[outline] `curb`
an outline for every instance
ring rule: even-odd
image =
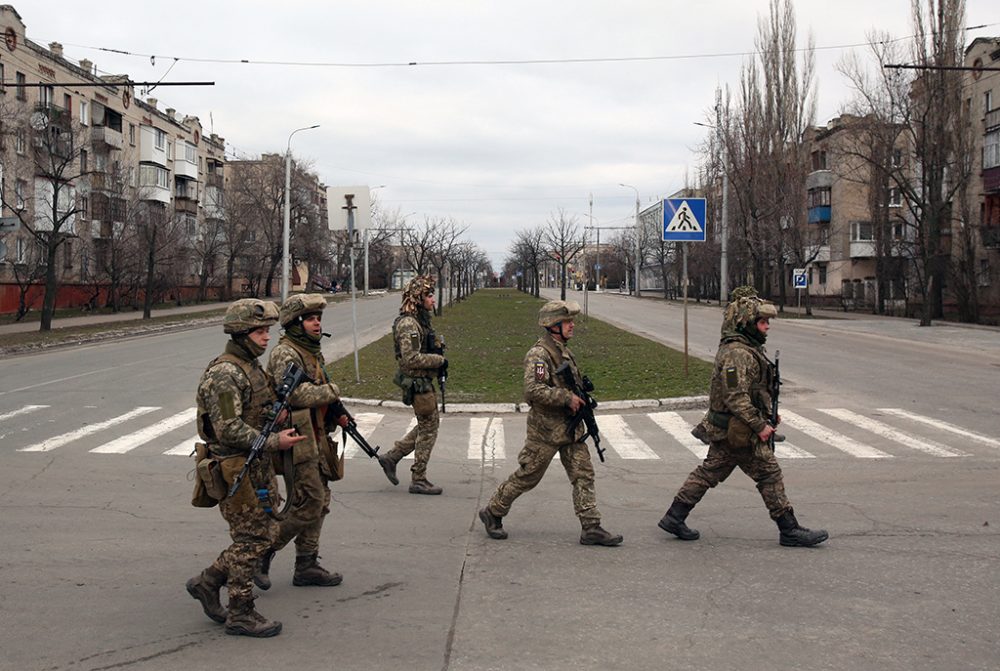
[[[655,399],[646,399],[599,402],[598,410],[617,410],[659,408],[674,410],[703,409],[707,406],[709,396],[698,396]],[[530,409],[527,403],[448,403],[446,414],[469,414],[478,413],[505,414],[526,413]],[[366,399],[343,397],[343,403],[392,409],[408,409],[402,402],[393,400]]]

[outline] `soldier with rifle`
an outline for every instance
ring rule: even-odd
[[[780,421],[777,405],[778,384],[777,366],[766,357],[764,347],[770,327],[770,321],[778,315],[774,305],[753,295],[744,295],[727,306],[710,386],[709,411],[692,433],[709,444],[708,454],[702,463],[687,477],[658,526],[682,540],[698,540],[700,533],[686,525],[687,516],[709,489],[724,481],[738,467],[756,482],[757,488],[779,531],[780,545],[806,547],[819,544],[829,537],[825,530],[811,530],[800,526],[785,493],[782,471],[774,455],[775,428]]]
[[[524,396],[530,407],[527,419],[527,438],[518,458],[519,468],[499,485],[486,507],[478,512],[489,537],[497,540],[508,538],[502,522],[519,496],[537,486],[557,452],[573,488],[573,506],[582,527],[580,543],[586,545],[616,546],[622,544],[623,536],[609,533],[601,525],[601,516],[596,504],[595,475],[588,448],[583,441],[589,435],[593,437],[600,453],[599,436],[592,412],[593,406],[572,353],[567,345],[574,332],[574,319],[581,307],[574,301],[550,301],[539,310],[538,323],[546,331],[527,353],[524,362]],[[586,408],[590,415],[587,421],[581,412]]]
[[[254,460],[239,481],[251,449],[262,436],[262,428],[281,423],[286,418],[270,411],[276,400],[274,380],[260,365],[257,358],[263,354],[270,340],[269,328],[278,320],[278,309],[273,303],[254,299],[241,299],[229,306],[224,317],[223,329],[231,338],[222,354],[209,363],[200,381],[197,392],[198,432],[224,478],[227,492],[218,505],[228,525],[232,542],[209,567],[186,583],[188,593],[200,602],[206,615],[214,621],[225,624],[226,634],[267,637],[280,633],[282,625],[259,614],[253,606],[252,578],[263,554],[273,543],[278,533],[278,523],[270,509],[278,497],[270,458]],[[269,455],[279,450],[288,450],[304,439],[291,428],[272,433],[263,440],[263,451]],[[227,586],[229,598],[228,609],[221,607],[219,591],[223,585]]]

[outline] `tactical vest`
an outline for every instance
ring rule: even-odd
[[[751,383],[749,391],[752,403],[766,418],[770,413],[770,389],[773,373],[773,365],[759,348],[750,345],[740,340],[731,340],[722,344],[722,347],[737,347],[747,350],[752,354],[758,365],[759,373],[758,378]],[[710,392],[710,414],[717,417],[709,420],[717,426],[724,427],[722,416],[730,415],[724,401],[725,393],[722,389],[723,384],[720,371],[716,371],[716,376],[721,379],[713,379]]]
[[[250,362],[228,353],[224,353],[213,360],[206,368],[206,372],[222,363],[231,363],[241,370],[251,385],[251,392],[248,398],[244,399],[240,415],[244,423],[257,430],[262,427],[267,407],[275,400],[273,385],[268,375],[256,361]],[[222,445],[211,424],[208,409],[203,406],[203,401],[199,393],[198,398],[198,433],[211,446],[220,446],[227,450],[232,447]],[[242,446],[242,453],[248,446]]]

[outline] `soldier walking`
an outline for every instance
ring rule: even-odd
[[[800,526],[785,493],[782,472],[769,443],[776,428],[769,423],[774,366],[766,357],[764,347],[772,318],[778,316],[774,305],[755,296],[744,293],[727,307],[722,327],[722,335],[710,387],[710,409],[692,433],[710,445],[707,457],[686,479],[658,526],[683,540],[697,540],[701,534],[685,524],[687,516],[709,489],[721,483],[738,467],[754,480],[771,517],[779,527],[779,543],[784,546],[813,546],[828,539],[826,530],[813,531]]]
[[[246,456],[266,421],[266,407],[276,400],[274,381],[258,362],[270,340],[269,328],[278,320],[278,310],[274,303],[253,299],[235,301],[227,310],[224,319],[224,332],[231,336],[223,354],[213,360],[202,375],[197,392],[197,430],[212,457],[219,460],[226,484],[230,487],[245,464]],[[205,614],[214,621],[224,623],[226,634],[267,637],[281,633],[281,622],[268,620],[256,611],[253,604],[252,578],[263,554],[273,544],[278,532],[278,523],[265,510],[256,490],[265,490],[267,498],[276,501],[274,472],[269,458],[257,459],[233,496],[224,498],[220,503],[221,514],[229,525],[232,544],[221,553],[211,566],[186,582],[186,588],[191,596],[201,602]],[[293,428],[270,435],[265,446],[266,453],[289,449],[305,438],[296,435]],[[221,607],[219,592],[222,585],[227,585],[229,597],[228,610]]]
[[[334,586],[342,583],[342,574],[329,572],[318,563],[320,534],[331,500],[329,482],[341,476],[342,462],[336,453],[336,443],[327,435],[349,421],[342,411],[339,389],[327,377],[320,343],[323,336],[322,313],[328,302],[320,294],[299,294],[288,298],[280,307],[279,320],[284,332],[269,357],[268,370],[275,379],[280,378],[289,363],[293,363],[305,371],[311,380],[300,384],[289,398],[293,425],[305,439],[293,448],[294,480],[291,508],[281,521],[277,540],[265,553],[253,582],[264,591],[271,587],[269,572],[272,558],[294,538],[296,551],[293,586]]]
[[[574,301],[550,301],[539,310],[538,323],[546,331],[527,353],[524,362],[524,396],[530,407],[527,419],[527,434],[524,446],[518,456],[518,469],[499,485],[486,507],[478,512],[489,538],[501,540],[508,537],[501,522],[519,496],[537,486],[557,452],[572,486],[574,510],[582,526],[580,543],[586,545],[618,546],[624,541],[622,535],[613,535],[601,527],[601,516],[596,504],[595,475],[587,445],[580,441],[587,431],[581,423],[570,436],[568,425],[570,419],[586,402],[568,389],[556,371],[564,362],[568,363],[577,384],[582,386],[582,378],[572,353],[566,344],[574,334],[574,319],[581,307]]]
[[[394,322],[392,330],[396,357],[399,368],[394,382],[402,388],[404,404],[412,405],[417,422],[416,426],[394,444],[393,448],[377,458],[387,477],[394,485],[398,484],[396,469],[398,462],[408,454],[414,453],[409,492],[413,494],[437,495],[442,493],[442,488],[431,483],[426,476],[427,467],[437,436],[440,422],[433,379],[441,369],[447,370],[448,363],[443,354],[443,350],[433,331],[431,320],[435,304],[435,282],[432,277],[418,276],[411,280],[405,288],[399,315]]]

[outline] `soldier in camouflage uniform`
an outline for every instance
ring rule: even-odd
[[[260,589],[270,589],[269,568],[275,554],[295,538],[296,556],[293,586],[335,586],[342,582],[342,574],[329,572],[318,564],[319,540],[324,518],[329,512],[331,494],[328,483],[334,478],[334,470],[337,466],[336,443],[327,435],[348,422],[342,406],[338,387],[327,378],[320,342],[323,336],[322,313],[327,304],[326,299],[320,294],[300,294],[288,298],[281,306],[279,320],[284,332],[269,358],[268,369],[274,379],[280,379],[288,364],[292,363],[304,370],[311,380],[300,384],[291,395],[289,401],[294,427],[307,439],[293,448],[294,480],[291,509],[281,521],[277,540],[264,556],[254,582]]]
[[[527,419],[527,434],[525,444],[518,457],[519,468],[500,485],[485,508],[478,512],[489,537],[497,540],[508,538],[501,519],[508,514],[513,503],[519,496],[537,486],[557,452],[573,488],[573,506],[582,527],[580,543],[586,545],[618,546],[623,542],[623,536],[609,533],[600,526],[601,516],[596,504],[595,475],[588,448],[581,440],[586,431],[582,423],[577,426],[573,435],[568,434],[568,421],[586,402],[567,388],[564,381],[555,372],[562,363],[567,361],[578,384],[583,382],[575,360],[567,345],[574,332],[574,318],[580,311],[580,305],[574,301],[550,301],[539,310],[538,324],[546,331],[527,353],[524,362],[524,396],[530,407]]]
[[[397,377],[404,389],[404,401],[409,395],[418,424],[402,438],[394,443],[394,447],[378,458],[387,477],[394,485],[399,483],[395,467],[406,454],[414,453],[409,492],[414,494],[437,495],[442,493],[442,489],[427,480],[426,473],[428,462],[437,437],[439,422],[436,393],[432,382],[441,368],[447,369],[448,362],[443,355],[429,352],[427,335],[433,332],[431,319],[435,305],[434,289],[435,283],[433,277],[419,276],[409,282],[405,289],[400,312],[392,328],[399,371]]]
[[[825,530],[813,531],[800,526],[785,494],[782,471],[769,444],[775,429],[769,422],[774,365],[766,358],[764,347],[771,319],[777,316],[775,306],[755,296],[746,295],[737,299],[727,308],[710,388],[710,409],[694,433],[701,434],[710,445],[707,457],[687,478],[660,523],[659,527],[683,540],[697,540],[701,534],[686,525],[685,519],[709,489],[721,483],[738,467],[754,480],[771,517],[779,527],[779,543],[785,546],[813,546],[826,540],[829,536]]]
[[[253,299],[235,301],[224,316],[224,331],[232,336],[223,354],[212,361],[203,374],[197,392],[199,434],[212,456],[220,461],[222,473],[229,487],[243,467],[246,455],[266,421],[266,406],[275,400],[273,379],[263,370],[257,359],[265,351],[270,338],[269,329],[279,316],[274,303]],[[200,601],[207,616],[218,622],[224,622],[226,634],[267,637],[281,632],[281,622],[267,620],[253,608],[252,577],[262,555],[274,543],[279,524],[266,513],[255,489],[271,489],[272,506],[277,504],[276,486],[270,459],[258,459],[235,494],[220,501],[220,512],[229,525],[232,544],[220,554],[212,565],[187,582],[186,587],[191,596]],[[265,448],[268,453],[288,449],[303,439],[291,428],[270,435]],[[227,585],[229,596],[228,611],[220,605],[219,591],[223,584]]]

